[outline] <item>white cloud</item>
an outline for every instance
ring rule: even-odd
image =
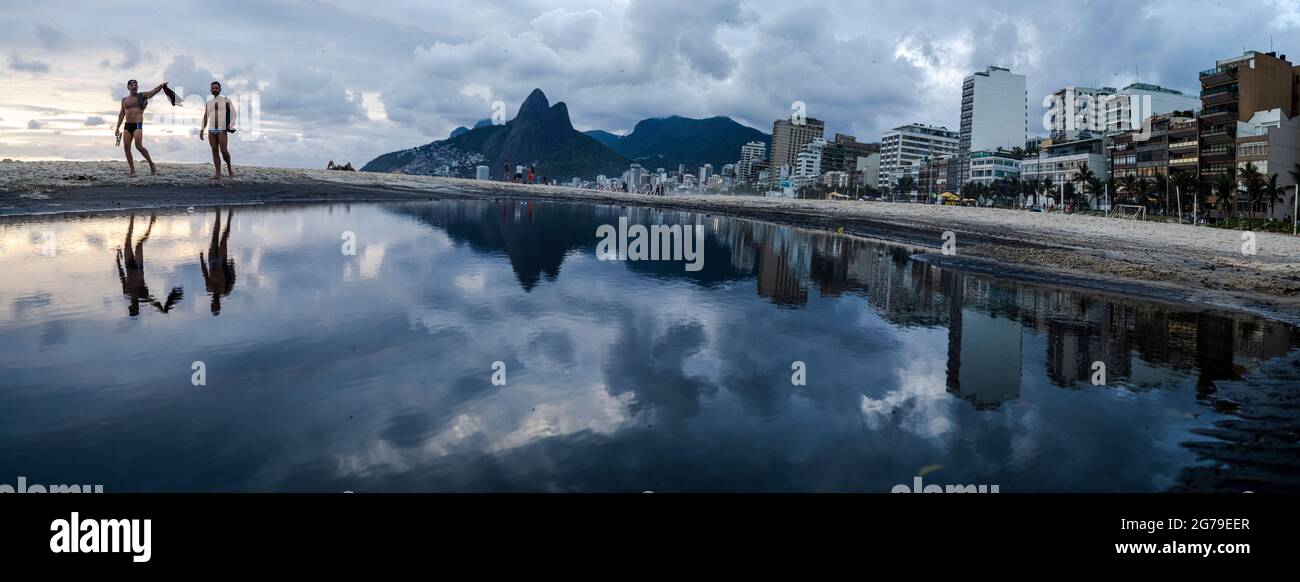
[[[561,9],[555,9],[543,13],[531,21],[531,25],[547,45],[556,49],[582,50],[588,47],[592,38],[604,24],[604,16],[598,11],[593,9],[571,12]]]

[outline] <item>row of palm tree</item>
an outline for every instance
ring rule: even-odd
[[[977,200],[998,207],[1013,207],[1022,203],[1028,206],[1039,206],[1049,199],[1056,207],[1070,203],[1081,208],[1100,202],[1103,195],[1109,194],[1109,199],[1115,203],[1144,206],[1150,214],[1171,214],[1178,211],[1208,210],[1210,194],[1215,194],[1227,217],[1237,218],[1237,202],[1243,195],[1256,207],[1267,203],[1269,217],[1273,216],[1277,204],[1285,199],[1287,189],[1295,186],[1280,186],[1278,173],[1266,175],[1252,163],[1247,163],[1238,179],[1234,172],[1219,173],[1212,178],[1183,170],[1172,170],[1169,176],[1160,175],[1150,178],[1127,175],[1121,178],[1101,179],[1086,165],[1075,174],[1070,181],[1060,184],[1050,177],[1025,179],[1001,178],[988,183],[971,181],[965,184],[960,193],[962,200]],[[894,193],[911,193],[916,185],[912,177],[904,176],[894,188]],[[1287,172],[1296,183],[1300,185],[1300,162]]]

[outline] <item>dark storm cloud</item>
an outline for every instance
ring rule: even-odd
[[[122,8],[142,30],[168,31],[164,36],[130,41],[102,25],[118,13],[97,2],[72,0],[55,17],[33,4],[15,6],[11,13],[23,33],[0,39],[0,54],[9,55],[9,70],[39,77],[54,69],[49,51],[58,48],[58,72],[91,78],[105,86],[120,87],[122,73],[145,80],[161,75],[175,83],[206,85],[218,72],[249,90],[262,90],[267,117],[304,125],[373,118],[378,122],[336,130],[299,149],[275,149],[267,163],[286,163],[324,150],[358,158],[415,145],[491,116],[493,101],[503,101],[511,115],[532,88],[542,88],[553,102],[565,100],[578,127],[626,132],[640,119],[677,114],[694,117],[728,115],[766,131],[799,100],[828,124],[828,132],[847,132],[872,142],[893,126],[914,122],[958,126],[961,77],[994,64],[1027,75],[1032,132],[1043,96],[1066,85],[1121,86],[1138,80],[1195,93],[1198,71],[1248,49],[1300,54],[1300,8],[1295,1],[1233,3],[1161,0],[1127,2],[891,0],[875,1],[829,0],[795,3],[778,0],[631,0],[625,3],[579,0],[539,3],[525,0],[420,2],[415,0],[377,0],[362,4],[328,0],[231,0],[222,4],[223,26],[205,26],[212,13],[204,4],[127,2]],[[97,70],[107,54],[115,71]]]

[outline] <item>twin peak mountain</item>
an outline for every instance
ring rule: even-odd
[[[751,141],[770,142],[769,135],[725,117],[693,119],[676,116],[643,120],[636,125],[633,132],[622,137],[599,130],[579,132],[572,125],[566,104],[561,101],[551,106],[541,89],[534,89],[520,107],[516,116],[500,126],[486,120],[478,122],[471,130],[460,126],[448,138],[413,148],[381,155],[362,167],[363,171],[452,176],[472,178],[478,165],[487,165],[492,179],[500,179],[505,164],[535,167],[539,179],[544,176],[565,182],[573,178],[594,179],[597,175],[620,176],[634,161],[651,170],[660,167],[675,170],[680,163],[692,170],[706,163],[713,164],[715,170],[738,159],[741,146]]]

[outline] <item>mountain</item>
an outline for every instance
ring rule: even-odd
[[[633,131],[608,145],[611,149],[632,161],[652,170],[656,168],[675,169],[681,163],[691,170],[707,163],[713,165],[716,172],[722,165],[739,161],[741,146],[754,140],[770,145],[770,135],[723,116],[700,119],[672,116],[665,118],[651,118],[637,123]]]
[[[487,164],[493,178],[500,178],[503,164],[508,161],[513,165],[534,165],[538,175],[564,180],[574,177],[593,178],[598,174],[619,175],[628,167],[629,161],[603,145],[597,140],[574,129],[565,103],[559,102],[551,106],[541,89],[535,89],[522,104],[515,118],[502,125],[480,122],[474,128],[453,137],[410,149],[381,155],[363,166],[364,171],[473,177],[475,165]]]
[[[602,130],[590,130],[583,133],[595,139],[607,147],[612,148],[614,143],[618,141],[621,136]]]
[[[459,126],[450,133],[449,138],[454,138],[459,136],[471,130],[463,126]]]

